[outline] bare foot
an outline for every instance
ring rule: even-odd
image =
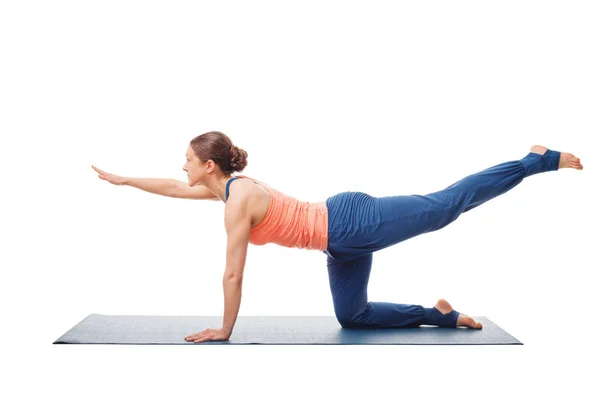
[[[464,314],[460,314],[457,322],[457,326],[465,326],[469,328],[478,329],[482,329],[482,324],[473,320],[474,319]],[[439,299],[434,307],[443,314],[446,314],[454,310],[447,301],[443,299]]]
[[[558,168],[572,168],[580,170],[584,169],[580,162],[580,159],[576,157],[570,153],[561,152],[560,157],[559,164]],[[542,155],[548,150],[547,148],[539,145],[535,145],[531,147],[530,152],[536,153]]]

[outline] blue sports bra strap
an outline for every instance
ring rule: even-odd
[[[238,177],[234,177],[229,180],[228,181],[226,185],[226,200],[224,201],[227,201],[229,194],[229,187],[232,181],[236,179],[241,179]]]

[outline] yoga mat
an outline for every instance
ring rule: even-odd
[[[488,345],[511,344],[523,344],[484,316],[472,318],[482,323],[484,329],[476,330],[464,328],[443,328],[424,325],[414,328],[343,329],[334,316],[238,316],[232,335],[228,341],[187,342],[184,337],[211,328],[219,328],[222,323],[222,316],[165,316],[143,315],[112,315],[90,314],[52,344],[122,344],[217,345],[246,344],[325,344],[333,345],[347,344],[444,345]]]

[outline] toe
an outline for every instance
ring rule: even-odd
[[[462,313],[456,326],[465,326],[469,328],[476,329],[481,329],[482,327],[481,323],[477,322],[472,318],[466,315],[463,314]]]
[[[481,323],[477,322],[473,319],[469,317],[468,326],[473,329],[481,329],[482,326]]]

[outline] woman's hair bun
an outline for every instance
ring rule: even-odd
[[[230,166],[233,171],[242,171],[247,165],[247,157],[248,155],[246,151],[232,144],[231,153],[231,157]]]

